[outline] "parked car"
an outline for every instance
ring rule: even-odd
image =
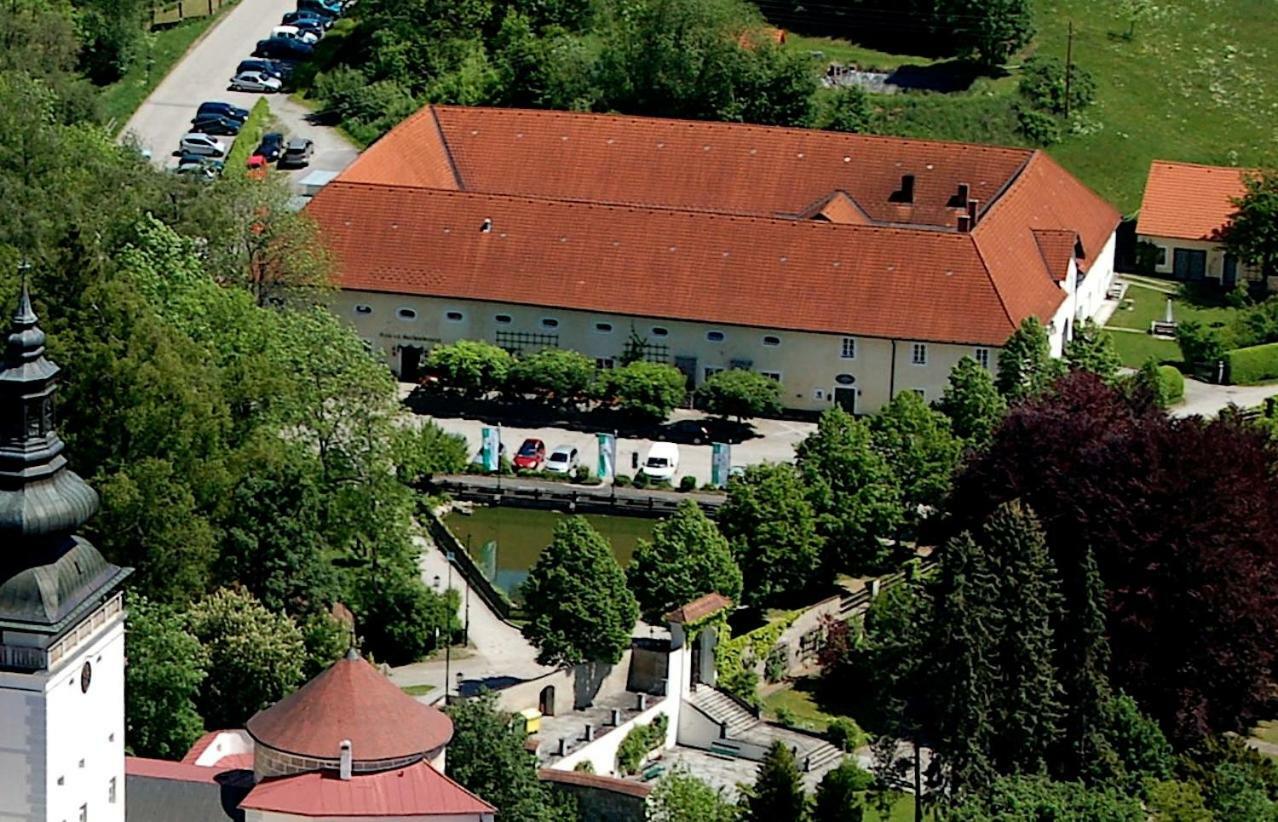
[[[281,22],[284,25],[296,25],[300,27],[303,22],[310,22],[324,29],[330,28],[335,21],[336,17],[313,9],[300,9],[283,15]]]
[[[271,32],[271,38],[298,40],[311,46],[317,43],[320,38],[316,33],[305,31],[296,26],[281,25],[273,28]]]
[[[225,157],[229,144],[211,135],[203,133],[191,132],[183,136],[180,141],[179,149],[182,154],[186,154],[215,157]]]
[[[322,14],[326,14],[336,17],[341,16],[343,9],[343,5],[337,0],[298,0],[297,7],[298,11],[316,11]]]
[[[325,28],[321,23],[316,20],[308,18],[296,21],[295,23],[289,24],[298,29],[304,34],[314,35],[316,42],[324,37],[325,32]]]
[[[205,156],[184,154],[180,157],[176,170],[177,174],[188,175],[210,180],[214,179],[222,173],[225,161]]]
[[[546,456],[546,450],[544,442],[539,439],[530,438],[524,440],[517,452],[512,462],[514,467],[527,470],[539,470],[545,462]]]
[[[258,41],[253,52],[253,56],[272,59],[299,60],[309,57],[313,51],[313,47],[299,40],[291,39],[271,38],[264,40]]]
[[[281,132],[271,132],[263,135],[262,139],[251,155],[260,157],[267,162],[274,162],[280,159],[284,151],[285,137]]]
[[[679,452],[677,444],[664,442],[653,443],[642,466],[642,473],[653,479],[662,480],[672,480],[678,468],[679,462]]]
[[[225,102],[215,101],[206,101],[199,106],[193,121],[211,116],[221,116],[237,120],[242,122],[246,120],[250,112],[246,109]]]
[[[243,125],[242,121],[216,115],[212,115],[197,119],[191,124],[190,131],[195,132],[225,136],[234,136],[238,134]]]
[[[545,471],[563,474],[568,474],[574,471],[579,463],[578,449],[568,445],[560,445],[553,450],[548,457],[545,464]]]
[[[251,71],[238,74],[230,79],[230,89],[240,91],[267,93],[279,92],[282,87],[282,81],[278,78],[261,72]]]
[[[294,68],[293,64],[284,61],[261,59],[246,59],[239,63],[236,70],[236,74],[253,71],[278,78],[282,81],[286,80],[293,74]]]
[[[288,141],[278,162],[280,168],[301,168],[309,165],[314,149],[313,141],[306,138],[293,138]]]

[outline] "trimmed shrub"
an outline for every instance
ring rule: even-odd
[[[259,143],[267,125],[270,114],[269,104],[263,96],[254,105],[234,141],[224,160],[224,175],[230,177],[242,177],[246,175],[248,158]]]
[[[696,478],[690,475],[686,475],[680,479],[678,490],[682,492],[688,492],[696,490],[697,485]]]
[[[1185,391],[1184,377],[1178,369],[1169,365],[1160,365],[1158,369],[1158,379],[1161,386],[1161,394],[1167,403],[1174,403],[1183,399]]]
[[[1228,382],[1235,385],[1255,384],[1266,380],[1278,378],[1278,343],[1268,344],[1236,349],[1226,352],[1225,357],[1227,365]]]
[[[826,737],[831,744],[845,752],[851,752],[866,743],[866,734],[853,719],[846,717],[835,717],[829,724],[826,731]]]
[[[669,720],[665,713],[657,715],[649,725],[637,724],[629,731],[619,746],[617,752],[617,770],[628,775],[637,773],[647,755],[664,744]]]
[[[764,679],[769,683],[776,683],[781,681],[787,673],[788,661],[788,652],[784,645],[778,644],[770,650],[764,662]]]
[[[633,484],[630,475],[619,473],[614,476],[613,484],[618,487],[627,487]]]

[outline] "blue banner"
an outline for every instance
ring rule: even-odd
[[[616,451],[617,445],[615,435],[607,433],[598,433],[597,438],[599,454],[597,464],[597,476],[602,480],[607,480],[615,476],[616,466]]]
[[[730,445],[727,443],[713,442],[712,447],[711,483],[720,489],[727,486],[730,473]]]

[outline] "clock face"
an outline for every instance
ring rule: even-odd
[[[86,693],[90,686],[92,677],[92,667],[90,662],[86,661],[82,667],[80,675],[80,684],[82,693]]]

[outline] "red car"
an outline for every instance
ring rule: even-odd
[[[546,458],[546,447],[542,440],[529,438],[524,440],[513,459],[513,464],[515,468],[527,470],[536,470],[541,468]]]

